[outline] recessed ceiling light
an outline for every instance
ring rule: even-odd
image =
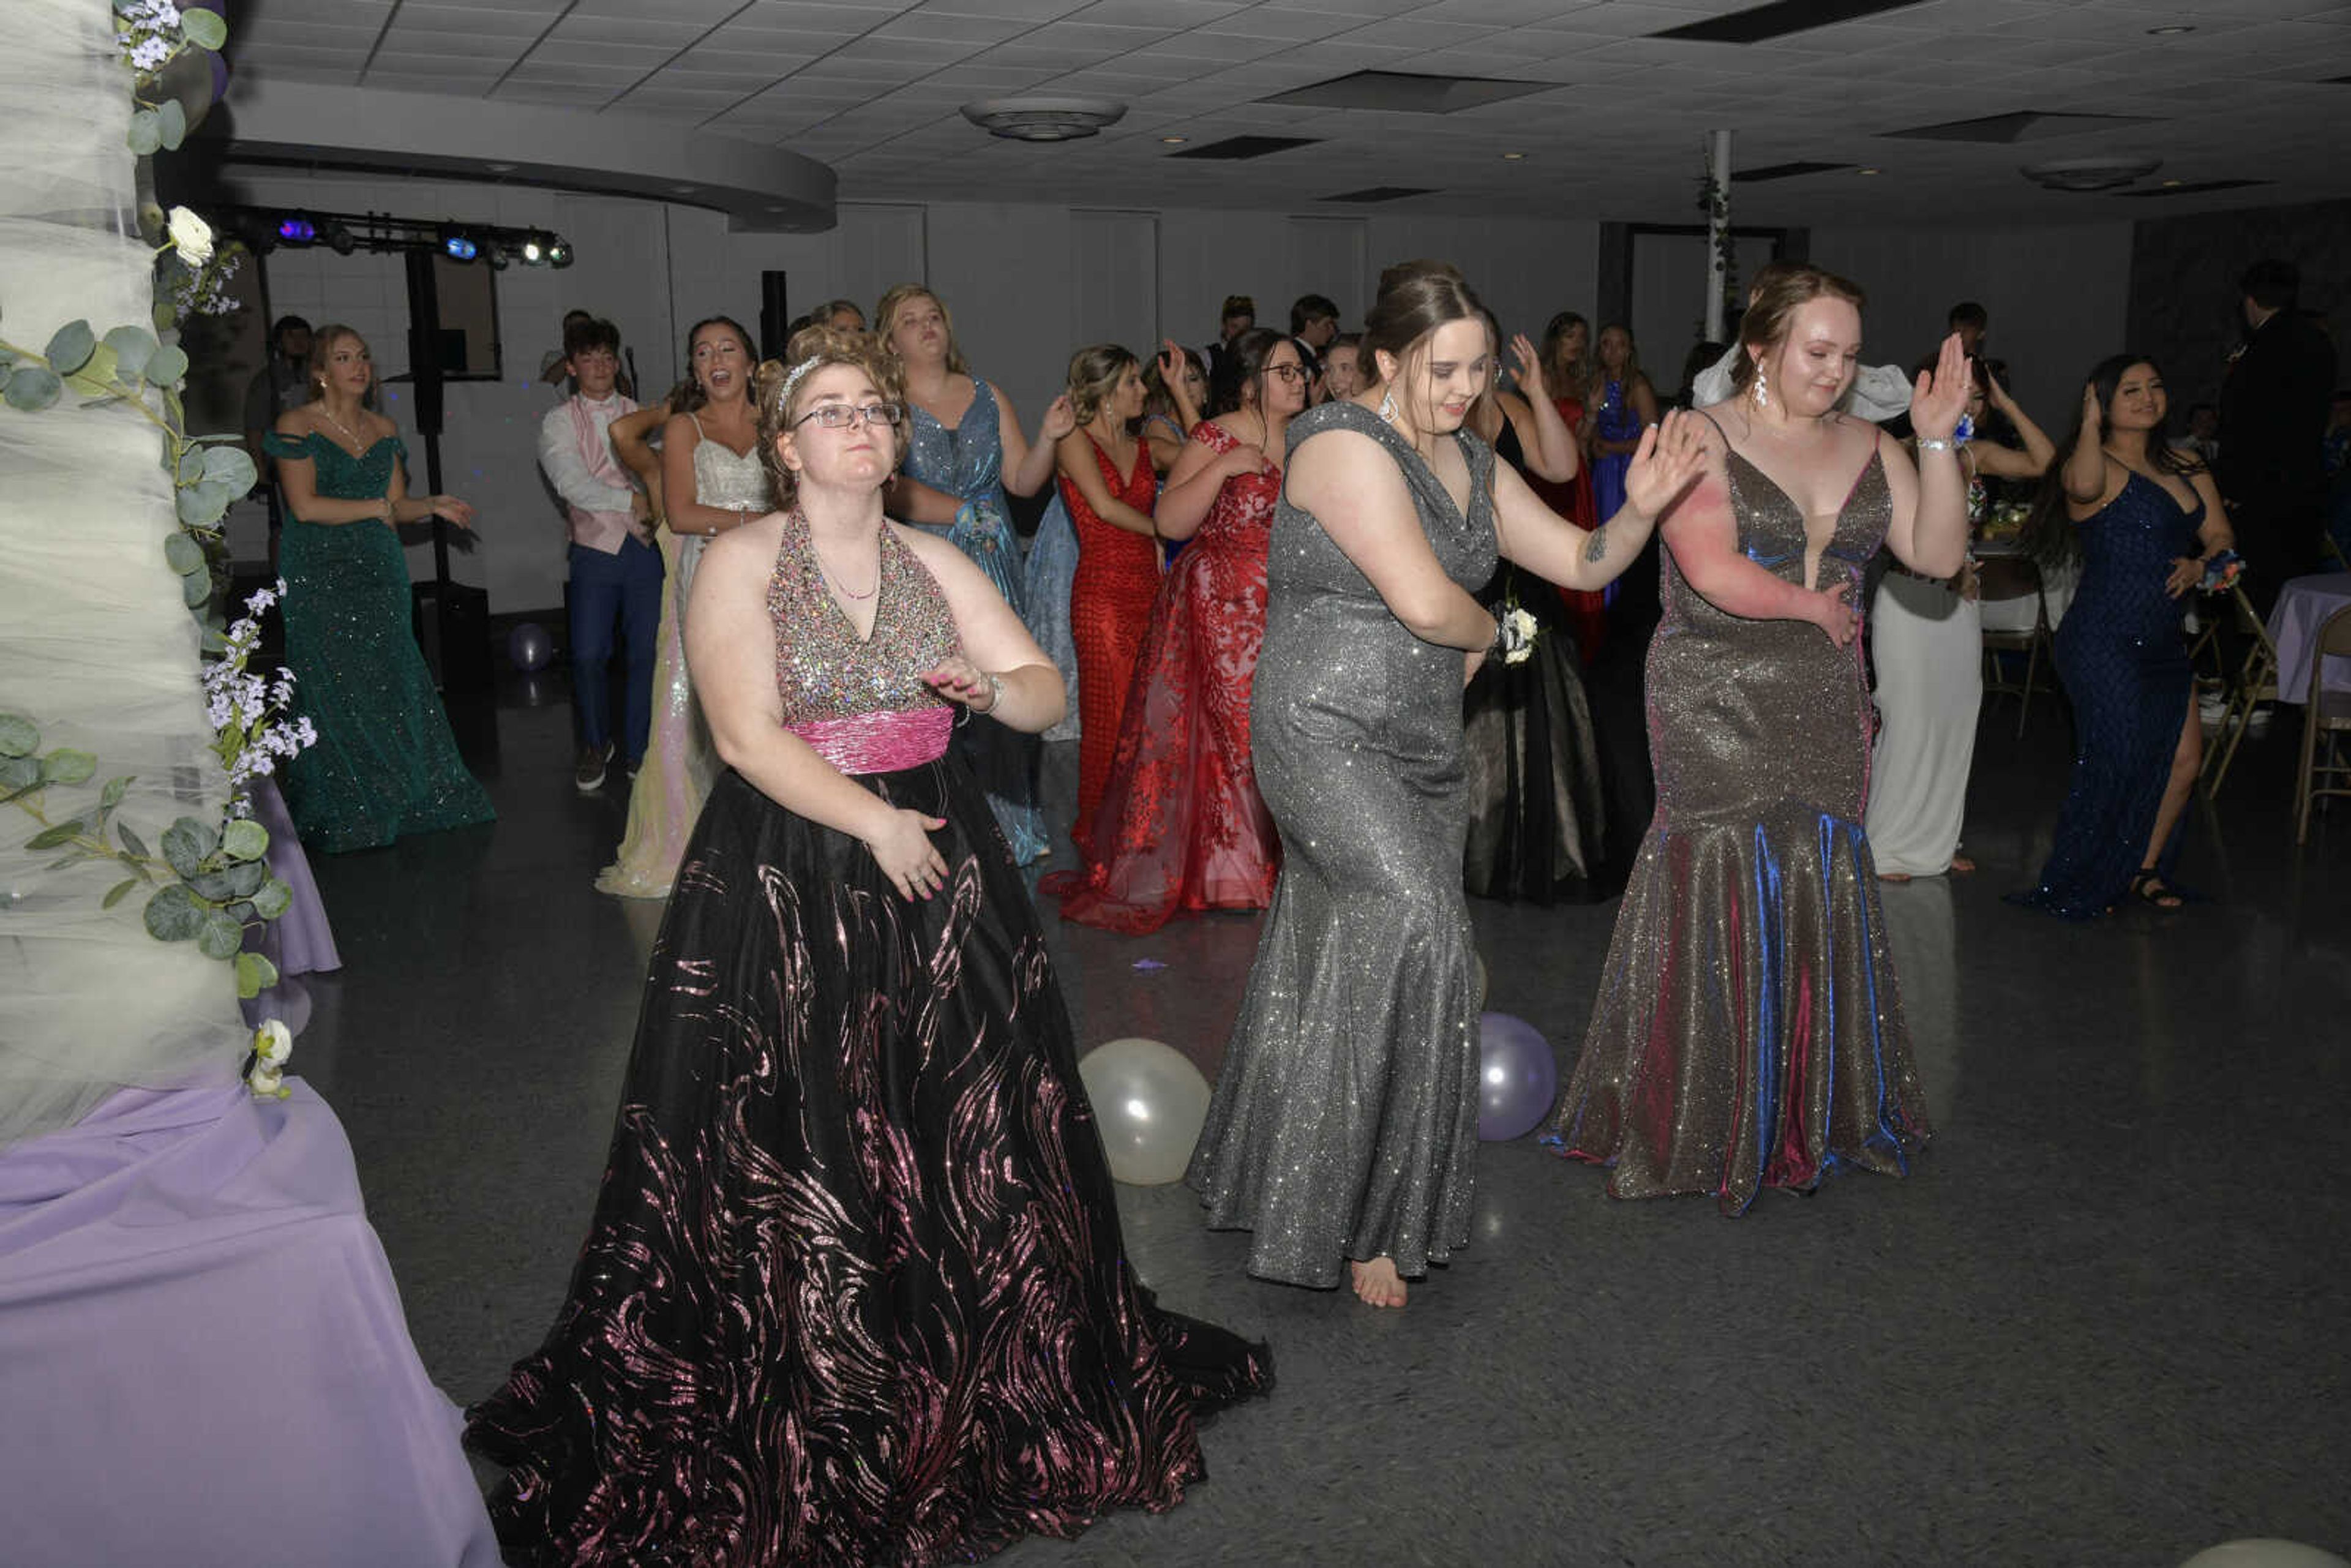
[[[1164,144],[1174,145],[1184,144],[1188,139],[1183,136],[1168,135],[1160,139]]]
[[[1874,176],[1883,172],[1879,167],[1860,167],[1855,172],[1858,175]]]
[[[1528,155],[1521,152],[1506,152],[1500,155],[1504,161],[1523,161]]]
[[[688,195],[695,193],[699,189],[698,185],[691,183],[675,183],[671,186],[672,193],[680,195]]]
[[[2177,178],[2164,180],[2161,183],[2162,188],[2174,188],[2182,185],[2185,182]]]
[[[2191,33],[2197,29],[2191,25],[2166,25],[2147,29],[2148,36],[2173,36]]]
[[[486,171],[496,173],[502,173],[511,172],[517,167],[513,162],[493,162],[484,165]]]

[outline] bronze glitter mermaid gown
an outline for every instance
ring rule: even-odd
[[[1546,1141],[1564,1155],[1612,1166],[1607,1190],[1621,1197],[1711,1192],[1727,1213],[1740,1213],[1765,1186],[1809,1188],[1840,1166],[1899,1174],[1929,1131],[1898,996],[1863,820],[1872,727],[1858,639],[1842,650],[1807,622],[1741,619],[1715,607],[1685,581],[1668,549],[1662,580],[1663,618],[1648,657],[1646,698],[1658,804],[1619,915],[1582,1054]],[[1736,452],[1727,461],[1740,550],[1757,565],[1791,582],[1803,581],[1808,534],[1801,507]],[[1893,507],[1884,471],[1874,453],[1841,507],[1819,566],[1818,586],[1846,580],[1858,602],[1863,568],[1883,541]]]

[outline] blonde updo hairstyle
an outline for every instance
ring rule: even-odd
[[[1385,353],[1397,361],[1396,381],[1406,383],[1429,354],[1428,338],[1439,328],[1461,319],[1489,320],[1485,308],[1458,268],[1449,262],[1423,259],[1396,264],[1383,271],[1376,299],[1365,319],[1359,359],[1366,390],[1379,390],[1384,381],[1376,355]],[[1408,405],[1415,427],[1426,434],[1433,424],[1433,409]]]
[[[905,282],[889,288],[876,304],[871,333],[887,354],[896,357],[889,340],[894,329],[898,314],[909,304],[918,299],[930,301],[938,308],[947,338],[946,366],[950,372],[967,374],[970,373],[956,340],[951,314],[943,301],[924,285]]]
[[[1134,354],[1120,345],[1105,343],[1088,346],[1073,354],[1067,368],[1066,387],[1077,422],[1082,426],[1092,421],[1130,370],[1138,368],[1140,362]]]
[[[778,444],[805,409],[815,375],[831,365],[852,366],[868,376],[883,400],[904,404],[903,390],[896,358],[882,349],[872,335],[816,325],[794,334],[788,347],[789,360],[761,361],[754,377],[761,463],[773,487],[778,509],[787,509],[795,505],[799,475],[782,461]],[[905,455],[904,423],[887,428],[893,450],[893,471]],[[806,369],[792,382],[790,372],[805,365]]]
[[[1759,358],[1777,353],[1788,339],[1795,314],[1804,305],[1823,297],[1845,301],[1859,310],[1866,301],[1861,287],[1824,269],[1802,264],[1773,264],[1758,275],[1754,294],[1741,319],[1738,341],[1746,351],[1736,356],[1729,375],[1734,390],[1744,392],[1755,379]]]

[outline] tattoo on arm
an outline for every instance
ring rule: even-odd
[[[1601,524],[1589,534],[1583,559],[1588,563],[1597,564],[1603,560],[1607,551],[1607,524]]]

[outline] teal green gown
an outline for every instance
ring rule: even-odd
[[[412,629],[411,580],[404,554],[394,529],[378,523],[317,525],[288,516],[280,539],[279,569],[288,587],[283,608],[287,662],[296,678],[296,706],[317,729],[318,742],[291,761],[283,779],[285,798],[300,838],[312,849],[335,852],[388,845],[400,836],[490,821],[496,814],[486,791],[465,768]],[[298,439],[272,434],[266,440],[271,456],[315,463],[317,493],[322,499],[369,500],[383,497],[405,448],[397,436],[383,436],[359,457],[313,432]]]

